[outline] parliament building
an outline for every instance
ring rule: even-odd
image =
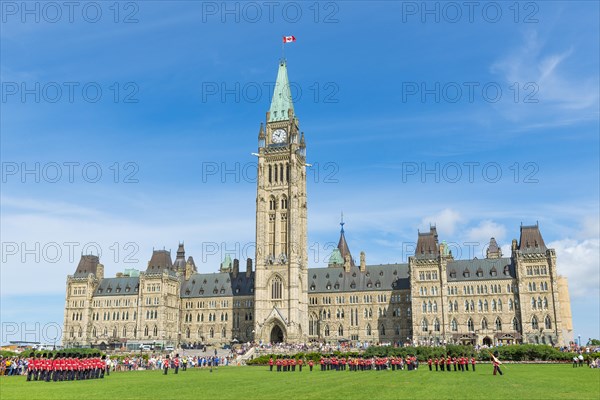
[[[139,344],[152,343],[173,346],[184,344],[204,344],[217,345],[240,341],[306,343],[315,341],[332,343],[345,342],[433,345],[452,343],[487,345],[521,343],[565,344],[574,339],[567,280],[558,274],[554,249],[547,248],[538,225],[521,226],[519,239],[513,239],[509,255],[503,255],[500,247],[492,237],[484,259],[455,260],[446,242],[440,242],[434,225],[426,232],[417,232],[416,251],[405,264],[367,265],[364,251],[355,260],[346,240],[343,223],[337,248],[333,251],[325,268],[308,268],[306,168],[306,142],[293,106],[285,60],[279,64],[272,102],[258,133],[258,164],[256,210],[256,258],[245,260],[245,270],[240,270],[240,261],[227,255],[216,273],[199,273],[192,257],[186,257],[184,245],[180,243],[174,260],[170,251],[154,250],[144,271],[128,270],[113,277],[104,277],[104,267],[97,255],[82,255],[74,274],[67,277],[63,346],[97,346],[138,348]]]

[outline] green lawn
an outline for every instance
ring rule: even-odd
[[[504,376],[493,376],[491,365],[480,364],[475,372],[429,372],[426,366],[417,371],[366,371],[362,372],[334,371],[321,372],[316,368],[311,374],[308,370],[282,373],[269,372],[267,367],[222,367],[212,372],[196,369],[164,376],[158,371],[142,371],[114,373],[102,380],[63,382],[26,382],[25,377],[0,377],[0,396],[1,400],[18,399],[116,399],[120,400],[137,398],[152,399],[204,399],[208,398],[221,399],[275,399],[279,400],[296,399],[397,399],[401,398],[422,399],[471,399],[475,398],[496,399],[600,399],[600,371],[587,368],[572,368],[570,364],[558,365],[507,365]]]

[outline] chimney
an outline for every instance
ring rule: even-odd
[[[233,264],[233,277],[236,279],[239,273],[239,261],[238,259],[234,259]]]
[[[366,267],[365,252],[363,251],[361,251],[360,256],[360,271],[362,272],[366,272]]]
[[[250,258],[248,258],[247,261],[246,273],[246,277],[249,278],[251,276],[252,272],[252,259]]]
[[[104,268],[103,264],[99,263],[100,264],[97,264],[96,274],[96,278],[100,280],[104,279]]]

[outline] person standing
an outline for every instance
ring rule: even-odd
[[[476,360],[474,356],[472,356],[471,359],[471,364],[473,372],[475,372],[475,370]]]
[[[309,367],[309,371],[312,372],[314,364],[314,362],[311,358],[308,363]]]
[[[429,371],[432,371],[432,366],[433,360],[430,358],[432,357],[430,357],[427,362],[428,363]]]
[[[164,374],[165,375],[167,375],[168,374],[169,364],[170,363],[169,356],[167,355],[163,362]]]
[[[174,373],[177,374],[178,374],[180,361],[179,356],[179,354],[176,354],[174,360],[173,359],[174,367]]]
[[[492,360],[493,368],[493,375],[497,375],[496,374],[497,371],[499,375],[503,375],[503,374],[500,368],[501,363],[495,355],[490,354]]]
[[[274,365],[273,357],[270,357],[269,362],[270,372],[274,371],[273,370],[273,363]]]

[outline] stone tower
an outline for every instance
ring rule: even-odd
[[[304,135],[299,130],[299,120],[295,115],[288,78],[286,61],[281,59],[270,108],[266,115],[266,125],[261,124],[259,132],[257,192],[256,207],[256,253],[255,298],[255,340],[266,342],[306,342],[308,325],[307,266],[307,210],[305,148]]]

